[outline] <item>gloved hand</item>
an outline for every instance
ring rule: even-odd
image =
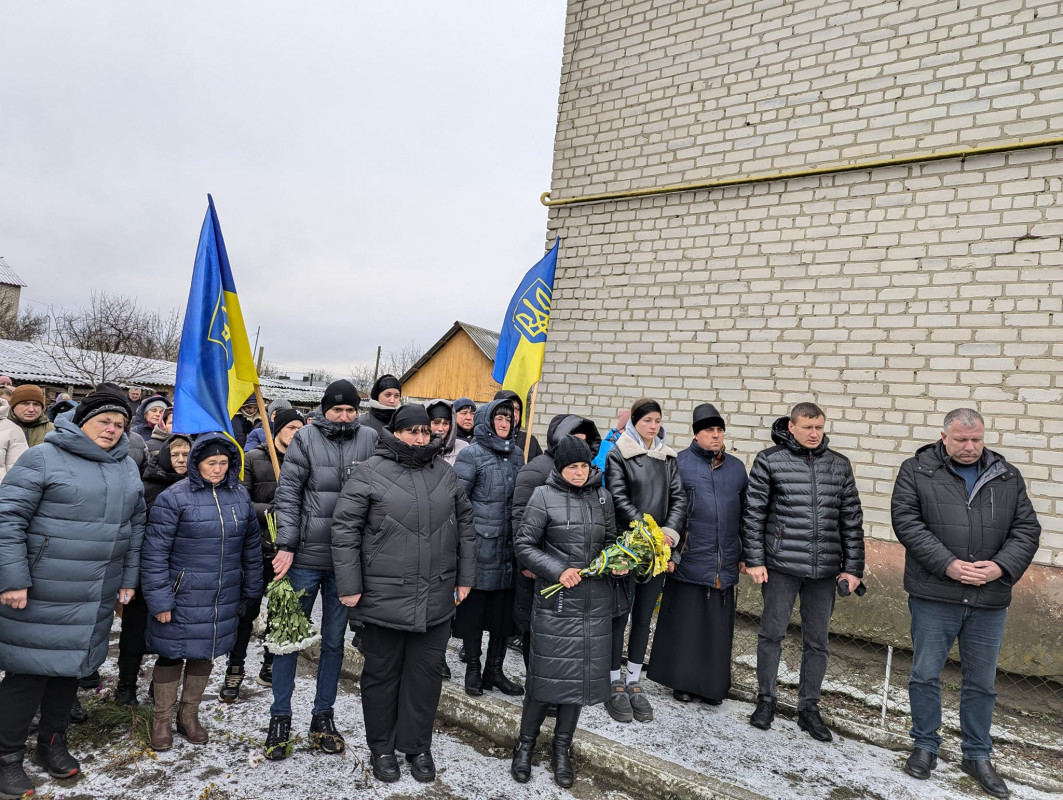
[[[249,617],[253,619],[257,617],[260,610],[261,601],[257,598],[244,597],[240,599],[238,606],[238,616],[241,618],[247,618]]]

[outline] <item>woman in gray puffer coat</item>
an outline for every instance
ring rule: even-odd
[[[515,540],[515,552],[520,565],[537,575],[531,621],[531,642],[526,693],[520,731],[511,769],[514,779],[523,783],[529,779],[531,756],[549,704],[558,704],[551,766],[558,786],[570,787],[574,779],[568,753],[582,706],[600,703],[608,697],[614,603],[613,580],[581,577],[579,571],[590,564],[617,535],[612,499],[601,483],[601,472],[589,464],[593,456],[586,442],[569,434],[552,447],[554,466],[545,486],[536,489],[526,507]],[[547,599],[540,594],[543,587],[560,582],[565,588]]]
[[[39,705],[41,714],[35,758],[53,777],[68,778],[78,774],[79,764],[66,749],[65,738],[79,678],[89,675],[105,661],[115,601],[128,603],[138,583],[139,559],[145,517],[142,485],[135,465],[128,457],[128,438],[122,435],[132,413],[123,398],[99,392],[84,399],[71,420],[59,418],[43,443],[22,454],[0,485],[0,669],[6,671],[0,693],[0,795],[17,797],[35,788],[22,767],[23,750],[33,716]]]
[[[365,661],[361,682],[363,712],[373,771],[377,778],[388,783],[399,778],[395,750],[405,753],[415,779],[428,782],[436,776],[431,754],[432,725],[441,691],[444,657],[456,603],[465,599],[475,579],[475,537],[472,508],[453,470],[441,457],[442,441],[432,437],[428,412],[420,405],[401,406],[392,417],[392,431],[382,430],[375,454],[357,467],[337,501],[332,528],[333,551],[338,595],[352,617],[363,625],[361,648]]]

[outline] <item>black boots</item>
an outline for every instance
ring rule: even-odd
[[[986,792],[995,797],[1002,798],[1007,798],[1010,793],[1008,786],[995,770],[990,760],[976,760],[962,759],[961,764],[961,770],[975,779]]]
[[[539,702],[528,696],[523,707],[519,736],[514,749],[511,765],[511,774],[518,783],[527,783],[530,778],[532,763],[532,757],[538,736],[546,716],[547,705]]]
[[[563,704],[558,706],[552,750],[551,766],[553,770],[555,783],[562,788],[570,788],[574,781],[574,773],[570,757],[570,752],[574,734],[582,708],[579,704]]]
[[[23,751],[0,756],[0,796],[18,798],[34,792],[35,787],[32,781],[26,773],[23,766]]]
[[[137,692],[137,683],[141,661],[141,656],[124,656],[120,655],[118,661],[118,682],[115,690],[114,701],[116,705],[129,707],[138,705]]]
[[[495,687],[504,694],[511,696],[521,696],[524,692],[524,687],[520,684],[514,682],[505,677],[503,673],[503,666],[507,647],[505,639],[492,635],[489,642],[486,667],[482,680],[482,690],[488,690]]]
[[[480,641],[466,640],[464,646],[466,668],[464,686],[467,695],[475,697],[482,696],[484,690],[480,659],[481,655]]]
[[[904,770],[908,775],[920,780],[924,780],[929,778],[932,771],[937,765],[937,754],[925,748],[915,747],[912,753],[905,763]]]
[[[758,701],[757,705],[754,711],[750,716],[749,721],[752,726],[764,730],[770,730],[774,719],[776,708],[776,702],[772,699],[761,697]]]

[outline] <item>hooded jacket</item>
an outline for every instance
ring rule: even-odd
[[[311,424],[299,429],[287,449],[275,497],[278,531],[277,549],[294,553],[293,567],[333,571],[331,536],[332,517],[340,492],[358,464],[374,454],[378,438],[375,431],[360,424],[358,417],[351,423],[332,422],[321,416]]]
[[[901,465],[893,492],[891,511],[894,532],[906,551],[904,587],[913,597],[985,608],[1005,608],[1010,604],[1012,587],[1030,566],[1039,544],[1041,529],[1020,472],[997,453],[985,448],[979,463],[979,474],[969,498],[965,481],[953,468],[942,441],[923,446]],[[1000,578],[980,586],[967,585],[946,576],[946,568],[956,558],[972,562],[985,560],[996,562],[1003,572]]]
[[[692,442],[690,446],[678,454],[677,461],[687,499],[687,532],[684,536],[682,558],[669,578],[719,589],[727,589],[737,584],[742,551],[740,532],[748,479],[743,463],[732,455],[722,452],[717,456]]]
[[[451,409],[451,422],[450,429],[445,441],[441,452],[442,456],[447,463],[453,466],[456,460],[457,454],[471,443],[467,440],[459,438],[457,425],[453,413],[453,405],[452,401],[441,399],[436,399],[422,403],[426,410],[430,410],[434,405],[443,404]]]
[[[522,450],[515,444],[513,431],[504,440],[494,432],[493,423],[494,412],[509,400],[496,400],[478,407],[475,417],[474,443],[459,452],[454,468],[473,507],[477,558],[475,588],[486,591],[509,589],[513,586],[512,503],[516,476],[524,462]]]
[[[160,449],[156,457],[147,462],[142,471],[142,475],[146,508],[149,514],[155,501],[161,493],[174,484],[186,477],[186,474],[180,474],[174,471],[170,455],[170,448],[174,442],[184,442],[191,448],[192,442],[190,437],[175,434],[169,437]]]
[[[650,514],[661,528],[672,537],[676,543],[670,560],[681,563],[682,533],[685,529],[687,502],[676,458],[676,452],[663,443],[664,429],[658,433],[659,447],[648,451],[629,434],[620,435],[615,447],[610,450],[606,458],[605,486],[613,497],[618,529],[624,530],[634,521],[642,519],[643,514]]]
[[[849,458],[828,448],[829,439],[825,436],[816,448],[808,449],[798,443],[788,429],[789,417],[779,417],[772,426],[771,435],[776,445],[757,454],[750,472],[742,528],[744,556],[747,567],[763,566],[798,577],[813,579],[833,578],[843,572],[862,577],[864,568],[864,545],[861,506]]]
[[[9,420],[10,407],[7,400],[0,399],[0,482],[2,480],[21,454],[27,450],[28,446],[26,438],[19,426]]]
[[[0,605],[0,669],[27,674],[84,677],[99,667],[105,659],[118,589],[137,587],[145,515],[142,485],[134,464],[127,459],[128,441],[124,436],[108,451],[95,444],[73,422],[61,418],[43,444],[25,451],[0,485],[0,591],[28,588],[28,603],[22,610]]]
[[[543,450],[535,435],[528,437],[527,432],[522,426],[522,420],[514,418],[514,439],[516,444],[523,448],[527,438],[527,451],[525,457],[528,462],[543,454]],[[503,399],[518,403],[524,410],[524,400],[512,391],[503,389],[495,393],[494,400]]]
[[[544,485],[535,489],[527,504],[515,538],[515,552],[520,565],[537,575],[531,624],[531,648],[527,680],[529,694],[540,702],[569,703],[592,705],[603,701],[608,697],[614,603],[613,580],[587,577],[571,589],[564,589],[547,599],[539,591],[559,581],[563,571],[570,567],[581,569],[589,565],[617,535],[613,506],[608,492],[602,487],[600,471],[593,467],[586,483],[579,488],[567,482],[555,468]]]
[[[167,408],[172,407],[172,403],[162,395],[155,394],[144,399],[137,408],[129,428],[129,432],[134,432],[140,435],[145,441],[149,440],[152,436],[155,426],[147,422],[145,418],[145,414],[148,404],[155,403],[160,401],[164,402]]]
[[[264,558],[272,558],[276,553],[276,547],[270,537],[266,515],[269,511],[273,511],[278,483],[277,477],[274,471],[267,444],[263,443],[245,454],[245,460],[243,484],[250,496],[254,506],[260,530],[262,553]],[[286,452],[276,452],[279,465],[283,468]]]
[[[363,595],[349,613],[352,620],[404,631],[422,632],[455,616],[454,592],[457,586],[474,586],[476,571],[476,543],[472,508],[452,468],[440,457],[441,443],[438,439],[423,447],[411,447],[386,430],[381,435],[374,455],[358,466],[342,492],[335,511],[331,533],[338,595]]]
[[[263,583],[258,523],[249,497],[239,480],[240,452],[224,433],[201,434],[191,448],[188,475],[160,494],[149,515],[142,556],[141,583],[149,614],[146,636],[148,649],[170,659],[213,659],[230,651],[235,643],[240,598],[261,598]],[[220,443],[229,451],[229,468],[221,483],[216,486],[204,479],[197,468],[197,455],[209,444]],[[171,622],[161,624],[154,615],[171,610]]]

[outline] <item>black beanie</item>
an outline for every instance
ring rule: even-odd
[[[406,404],[396,409],[388,426],[389,430],[393,433],[416,426],[430,426],[430,419],[427,410],[420,404]]]
[[[232,455],[229,447],[219,441],[214,441],[207,444],[195,453],[195,464],[197,465],[208,458],[215,456],[222,455],[232,459]]]
[[[430,403],[426,406],[430,419],[444,419],[448,421],[452,421],[452,411],[451,407],[448,403],[440,401],[435,403]]]
[[[396,389],[401,391],[401,384],[395,376],[389,374],[385,374],[377,379],[372,388],[370,394],[370,399],[374,401],[378,400],[381,393],[388,389]]]
[[[105,390],[95,392],[82,400],[75,410],[72,419],[75,425],[81,426],[85,421],[99,414],[113,412],[122,414],[128,422],[132,415],[129,405],[121,395],[111,393]]]
[[[272,432],[274,436],[281,430],[289,424],[295,421],[301,422],[305,424],[305,419],[299,412],[293,409],[281,409],[275,414],[272,428]]]
[[[360,403],[361,398],[356,388],[349,380],[342,379],[330,383],[324,393],[321,403],[322,415],[335,405],[349,405],[357,409]]]
[[[569,465],[576,463],[591,463],[592,455],[589,447],[585,441],[571,435],[566,435],[553,447],[553,455],[555,467],[559,472]]]
[[[726,428],[724,420],[715,406],[708,403],[697,405],[693,412],[693,431],[695,435],[702,430],[711,427],[718,427],[722,429]]]
[[[654,400],[650,398],[640,398],[634,402],[631,408],[631,413],[630,420],[633,425],[637,423],[639,419],[648,414],[654,412],[658,414],[662,413],[660,405]]]

